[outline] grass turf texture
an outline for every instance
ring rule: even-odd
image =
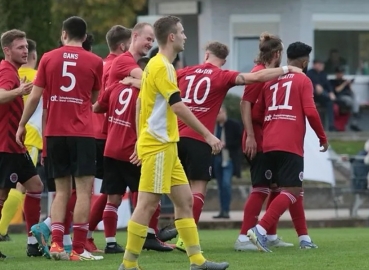
[[[296,247],[288,248],[274,248],[272,253],[248,252],[237,252],[233,250],[233,245],[239,231],[233,230],[201,231],[200,236],[204,254],[207,258],[218,261],[227,260],[230,264],[229,270],[249,270],[264,269],[276,270],[297,269],[301,270],[324,269],[340,270],[355,269],[369,269],[367,246],[369,236],[367,228],[349,228],[347,229],[311,229],[310,234],[319,248],[314,250],[300,250],[294,230],[279,230],[279,234],[285,241],[294,243]],[[73,262],[53,261],[42,258],[28,258],[25,253],[24,244],[26,235],[11,235],[12,242],[0,242],[0,250],[11,258],[0,262],[0,269],[9,270],[37,269],[90,270],[100,269],[109,270],[117,270],[122,258],[122,254],[110,255],[105,255],[104,260],[92,262]],[[168,253],[160,253],[153,251],[143,251],[139,261],[144,270],[157,270],[161,269],[176,270],[189,270],[189,265],[186,254],[176,250]],[[99,248],[104,248],[104,237],[102,233],[97,233],[94,238]],[[117,235],[118,242],[125,244],[126,234],[122,232]]]
[[[355,155],[360,151],[364,149],[364,147],[365,141],[353,141],[333,140],[329,140],[329,143],[333,149],[337,154],[342,154]]]

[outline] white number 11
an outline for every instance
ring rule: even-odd
[[[292,106],[287,104],[289,103],[289,101],[291,88],[292,84],[292,81],[289,81],[282,84],[282,87],[286,88],[285,92],[284,103],[281,105],[277,105],[277,93],[279,89],[279,83],[277,83],[271,86],[270,89],[271,90],[273,91],[272,101],[272,105],[269,107],[268,108],[269,111],[274,111],[279,109],[292,110]]]

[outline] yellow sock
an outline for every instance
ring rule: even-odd
[[[127,243],[123,259],[123,263],[124,267],[129,269],[137,267],[137,261],[140,254],[142,250],[142,248],[146,239],[148,227],[137,223],[131,220],[129,220],[127,230]]]
[[[206,260],[203,256],[201,252],[201,249],[199,241],[199,237],[196,224],[193,218],[185,218],[183,219],[179,219],[175,221],[175,226],[178,232],[179,236],[183,241],[185,245],[188,257],[189,257],[191,264],[200,265],[202,265]]]
[[[22,207],[23,199],[23,194],[19,191],[15,189],[11,189],[8,195],[8,197],[3,206],[2,213],[1,211],[0,228],[0,234],[2,235],[6,235],[8,230],[9,225],[14,216],[18,210],[19,207]]]

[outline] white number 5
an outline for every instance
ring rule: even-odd
[[[280,88],[279,83],[277,83],[271,86],[270,89],[271,90],[273,91],[272,100],[272,105],[269,107],[268,108],[269,111],[274,111],[279,109],[292,110],[292,106],[288,104],[289,102],[290,94],[292,83],[292,81],[289,81],[284,83],[283,82],[282,87],[287,89],[285,89],[284,103],[281,105],[277,105],[277,93]]]
[[[120,110],[116,109],[115,112],[118,115],[122,115],[126,110],[130,102],[132,95],[132,89],[130,88],[125,88],[127,89],[123,89],[119,95],[118,100],[119,104],[123,106],[122,107]]]
[[[63,61],[62,77],[69,77],[71,81],[69,86],[68,87],[64,86],[61,86],[60,89],[65,92],[69,92],[73,90],[75,88],[76,84],[76,78],[74,74],[70,72],[68,72],[68,66],[76,66],[76,62]]]

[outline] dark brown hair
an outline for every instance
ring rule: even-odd
[[[264,32],[260,35],[259,52],[259,53],[257,57],[254,62],[257,64],[263,64],[270,63],[274,57],[275,53],[277,52],[281,52],[283,49],[282,40],[278,37],[274,35],[270,34],[266,32]]]
[[[17,39],[21,39],[26,38],[26,33],[22,31],[17,29],[13,29],[5,32],[1,35],[1,46],[2,48],[11,46],[12,42]]]
[[[28,47],[28,53],[30,54],[32,52],[36,51],[36,43],[35,41],[31,39],[27,39]]]
[[[219,42],[209,42],[205,48],[206,51],[210,51],[213,54],[218,58],[224,60],[226,59],[229,53],[229,50],[227,46],[226,45]]]
[[[173,16],[166,16],[157,20],[154,24],[154,28],[155,36],[159,45],[164,45],[167,43],[168,35],[171,34],[176,34],[178,30],[177,25],[180,21],[181,20],[177,17]]]
[[[120,44],[123,43],[127,42],[131,37],[132,31],[129,29],[123,26],[119,25],[115,25],[108,31],[106,35],[106,39],[108,46],[111,51],[113,51],[117,50]]]

